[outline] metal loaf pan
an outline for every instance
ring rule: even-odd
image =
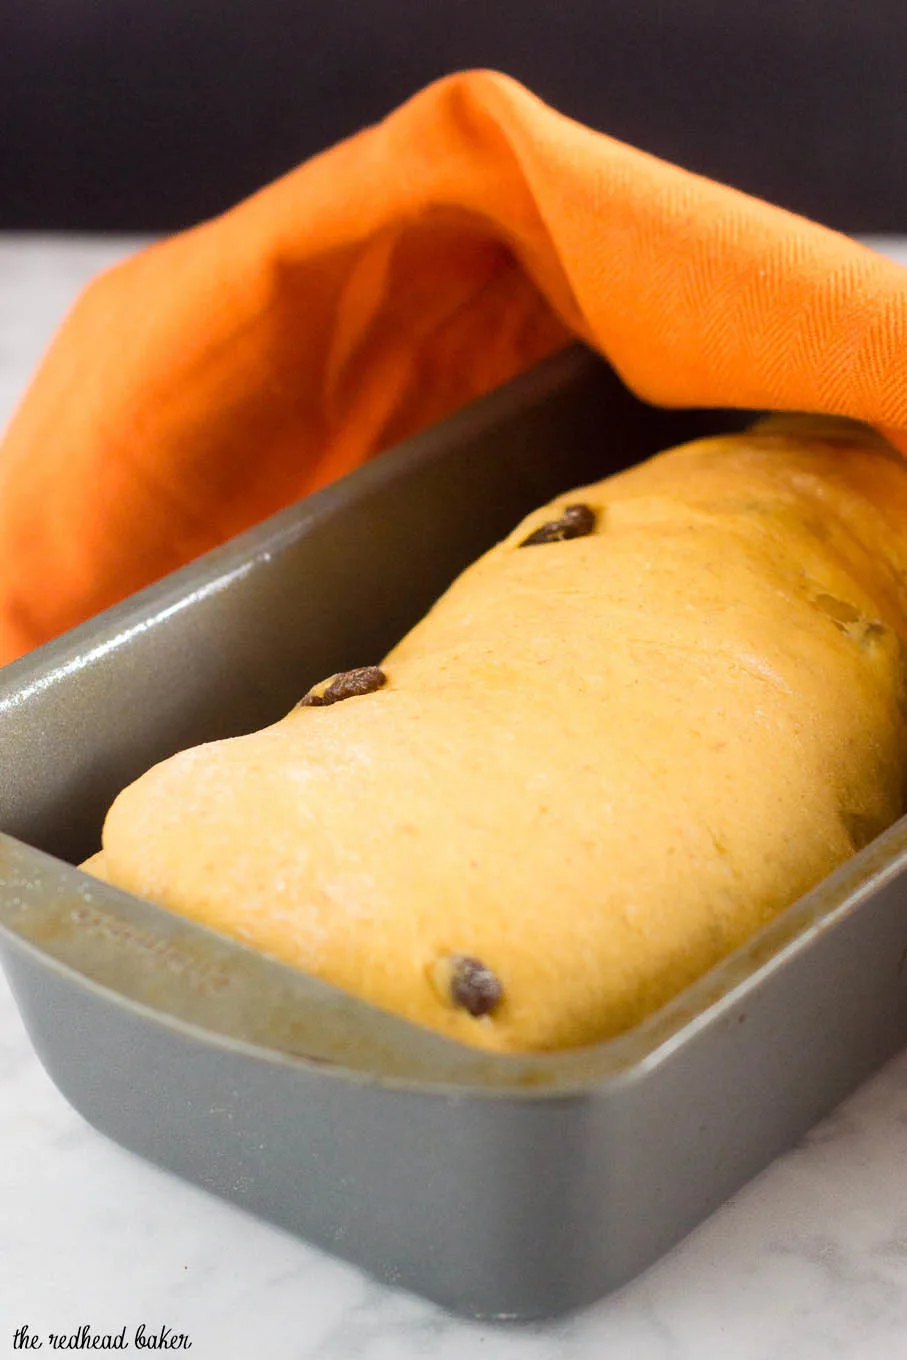
[[[465,1314],[526,1319],[552,1315],[593,1300],[649,1265],[907,1041],[905,869],[907,825],[900,823],[645,1024],[614,1041],[564,1054],[513,1057],[480,1054],[405,1023],[215,934],[86,877],[70,865],[96,848],[104,812],[119,789],[153,763],[185,745],[254,729],[283,715],[311,683],[331,672],[378,660],[463,566],[547,498],[700,432],[741,424],[740,414],[656,411],[633,398],[609,369],[582,349],[572,348],[442,424],[1,672],[0,935],[3,962],[38,1055],[63,1094],[91,1123],[122,1145],[393,1282]]]

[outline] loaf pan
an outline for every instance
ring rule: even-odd
[[[378,661],[463,567],[539,503],[686,438],[742,424],[740,413],[658,411],[634,399],[606,365],[576,347],[1,672],[0,933],[2,960],[38,1056],[65,1097],[94,1126],[129,1149],[399,1286],[473,1317],[541,1318],[589,1303],[644,1269],[807,1129],[907,1041],[906,824],[899,823],[648,1021],[610,1042],[561,1054],[506,1056],[473,1051],[390,1015],[212,932],[89,878],[71,866],[97,848],[104,811],[119,790],[153,763],[186,745],[249,731],[282,717],[311,684],[329,673]]]

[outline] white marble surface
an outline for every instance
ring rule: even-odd
[[[0,1357],[12,1356],[13,1330],[27,1322],[36,1333],[71,1332],[85,1322],[96,1332],[166,1325],[189,1335],[197,1360],[232,1360],[251,1356],[280,1360],[591,1360],[907,1360],[907,1054],[892,1063],[794,1151],[780,1160],[642,1278],[593,1308],[554,1324],[519,1328],[472,1325],[453,1319],[417,1299],[377,1287],[355,1271],[128,1155],[86,1126],[57,1093],[32,1053],[13,1002],[0,976]],[[130,247],[125,242],[0,238],[0,425],[4,424],[54,325],[85,278]],[[895,253],[907,264],[907,241]]]

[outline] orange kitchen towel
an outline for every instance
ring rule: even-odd
[[[655,403],[812,410],[845,414],[875,423],[907,452],[907,271],[835,233],[641,153],[559,115],[510,78],[485,71],[447,77],[422,92],[377,125],[313,159],[225,215],[140,253],[90,284],[63,326],[0,447],[0,662],[6,662],[319,486],[578,336],[604,353],[636,393]]]

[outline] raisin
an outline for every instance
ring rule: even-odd
[[[559,519],[547,522],[542,525],[525,539],[519,546],[523,547],[562,541],[587,536],[593,533],[596,526],[596,513],[592,508],[584,504],[567,506]]]
[[[432,982],[442,999],[458,1008],[466,1010],[470,1016],[477,1018],[491,1013],[497,1008],[503,997],[503,988],[497,976],[482,961],[470,956],[454,954],[439,958],[430,970]]]
[[[383,687],[388,680],[385,674],[378,666],[366,666],[341,673],[334,677],[322,692],[318,694],[316,686],[300,701],[300,706],[327,706],[351,697],[366,695]]]

